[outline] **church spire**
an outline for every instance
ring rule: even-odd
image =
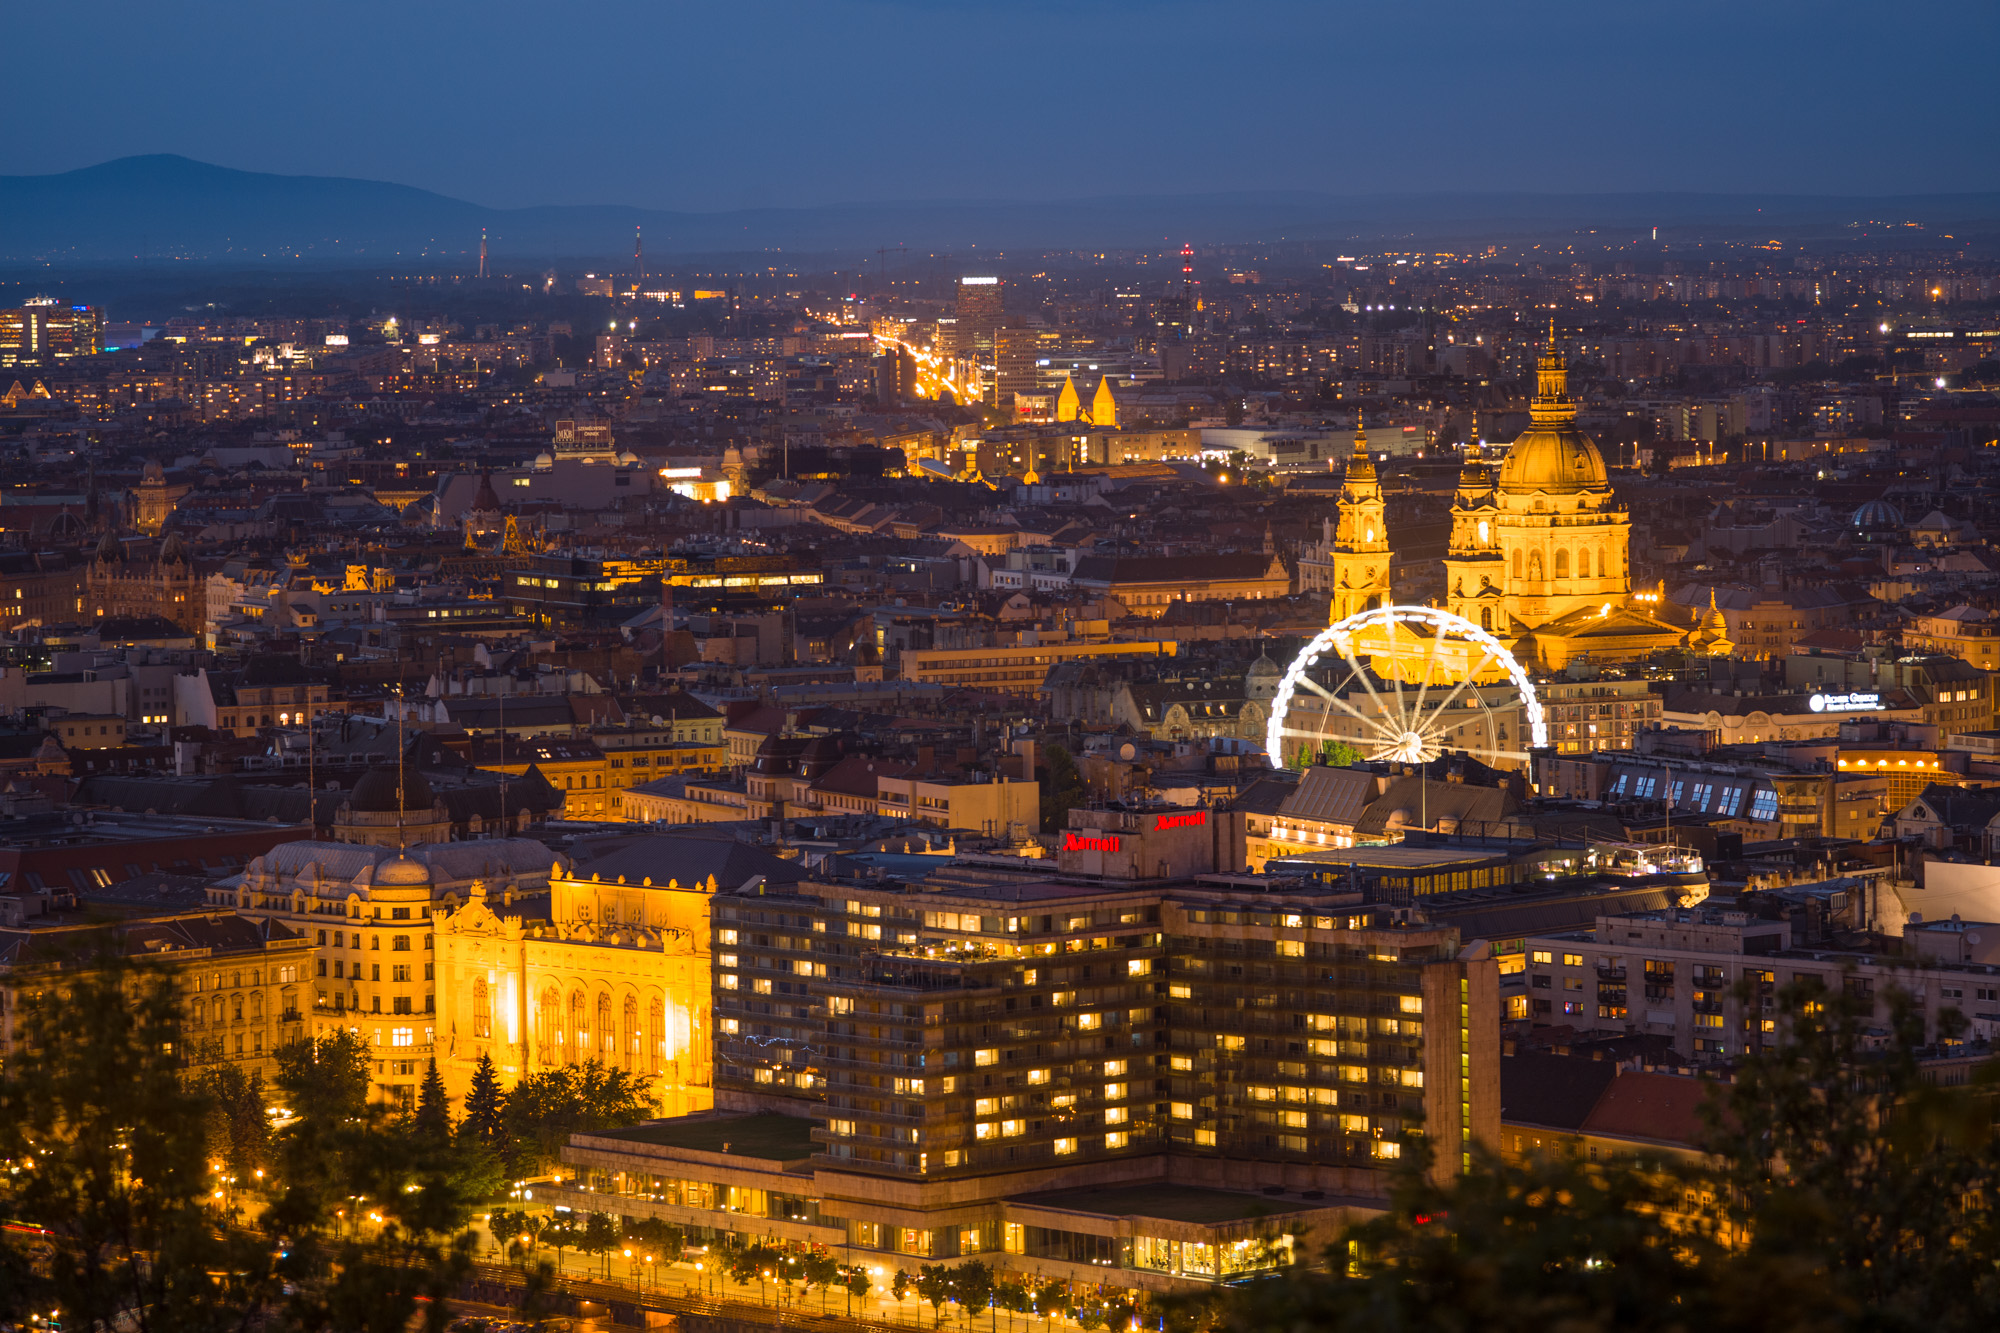
[[[1547,343],[1537,362],[1536,391],[1531,407],[1531,424],[1536,425],[1559,425],[1574,422],[1576,415],[1575,405],[1569,396],[1567,362],[1557,345],[1555,318],[1551,313]]]

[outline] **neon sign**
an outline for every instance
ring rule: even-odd
[[[1063,846],[1063,851],[1081,851],[1118,852],[1120,848],[1120,839],[1116,836],[1080,836],[1074,832],[1070,832]]]
[[[1161,831],[1178,828],[1191,827],[1203,827],[1206,823],[1206,811],[1176,814],[1164,814],[1157,816],[1153,831]]]
[[[1827,712],[1868,711],[1878,710],[1882,707],[1880,693],[1814,694],[1809,700],[1809,707],[1814,713]]]

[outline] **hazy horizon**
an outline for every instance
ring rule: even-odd
[[[1695,192],[1873,196],[2000,189],[2000,162],[1986,125],[1984,56],[2000,44],[2000,11],[1954,0],[1888,24],[1877,6],[1701,3],[1645,13],[1561,1],[1504,9],[1456,2],[1419,9],[1275,1],[1254,5],[1094,0],[1078,5],[937,0],[757,0],[722,8],[670,8],[622,1],[557,12],[515,0],[414,7],[360,0],[337,13],[251,9],[205,0],[166,9],[120,1],[87,11],[56,7],[14,15],[9,34],[24,51],[88,50],[86,88],[74,60],[28,61],[13,74],[18,105],[61,109],[0,147],[0,175],[49,175],[138,154],[172,153],[241,170],[394,182],[499,209],[583,203],[703,212],[899,201],[973,203],[1246,192],[1343,194]]]

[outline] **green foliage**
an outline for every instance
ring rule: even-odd
[[[560,1150],[572,1134],[628,1126],[650,1117],[656,1111],[646,1076],[606,1066],[595,1060],[579,1065],[557,1067],[527,1075],[504,1097],[502,1115],[509,1164],[516,1170],[533,1169],[557,1163]]]
[[[494,1153],[502,1153],[506,1145],[506,1128],[503,1110],[503,1096],[498,1086],[497,1073],[489,1054],[482,1053],[475,1068],[470,1088],[464,1102],[463,1118],[458,1127],[459,1138],[474,1142]]]
[[[256,1180],[256,1173],[269,1165],[271,1132],[267,1109],[267,1093],[260,1073],[245,1074],[237,1065],[224,1063],[203,1071],[195,1085],[208,1103],[209,1153],[214,1160],[224,1162],[226,1173],[246,1182]]]
[[[1906,995],[1890,995],[1890,1033],[1881,1041],[1873,999],[1792,987],[1779,996],[1783,1038],[1775,1048],[1747,1058],[1709,1100],[1705,1161],[1636,1158],[1596,1164],[1554,1154],[1514,1164],[1481,1155],[1463,1178],[1440,1185],[1425,1178],[1423,1154],[1413,1154],[1385,1216],[1349,1231],[1321,1271],[1297,1270],[1227,1290],[1203,1316],[1227,1330],[1312,1329],[1336,1333],[1444,1329],[1739,1333],[1902,1330],[1955,1333],[1988,1327],[2000,1302],[1999,1241],[1989,1200],[2000,1198],[2000,1164],[1990,1070],[1968,1087],[1928,1082],[1914,1055],[1925,1036],[1921,1011]]]
[[[994,1279],[992,1269],[983,1262],[972,1260],[956,1266],[950,1271],[949,1290],[951,1298],[957,1302],[968,1316],[988,1309],[994,1294]]]
[[[1067,828],[1067,815],[1071,809],[1085,804],[1089,798],[1087,787],[1070,751],[1060,746],[1049,746],[1046,753],[1047,763],[1041,767],[1041,827],[1043,831],[1059,833]]]
[[[449,1101],[435,1058],[427,1060],[425,1073],[420,1085],[417,1106],[411,1121],[411,1131],[428,1144],[440,1149],[450,1144],[452,1134]]]
[[[623,1234],[626,1241],[635,1248],[642,1248],[655,1262],[668,1263],[679,1261],[685,1249],[685,1233],[681,1227],[656,1217],[638,1218],[625,1217],[623,1221]]]
[[[934,1306],[934,1325],[941,1320],[942,1305],[952,1296],[951,1271],[945,1264],[928,1264],[921,1266],[916,1283],[916,1290],[920,1299]]]
[[[365,1112],[371,1062],[368,1047],[359,1034],[341,1029],[325,1036],[300,1038],[275,1048],[273,1056],[277,1071],[273,1079],[288,1108],[298,1115],[336,1121],[360,1119]]]
[[[47,1243],[7,1232],[0,1248],[0,1322],[24,1324],[29,1312],[59,1309],[72,1328],[120,1327],[130,1309],[146,1310],[148,1329],[213,1326],[225,1322],[228,1312],[267,1303],[276,1289],[257,1241],[217,1231],[207,1211],[221,1182],[207,1154],[205,1128],[214,1106],[200,1080],[183,1077],[179,1041],[180,999],[170,975],[108,955],[87,960],[88,971],[53,973],[43,989],[17,991],[16,1047],[0,1074],[0,1159],[15,1166],[0,1175],[0,1208],[8,1220],[48,1229]]]
[[[613,1215],[597,1212],[591,1212],[582,1230],[578,1247],[586,1253],[604,1257],[608,1274],[608,1252],[618,1245],[621,1238],[619,1225]]]

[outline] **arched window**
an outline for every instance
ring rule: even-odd
[[[1542,557],[1540,551],[1534,551],[1529,554],[1527,579],[1533,583],[1541,583],[1544,578]]]
[[[554,986],[548,986],[542,993],[536,1006],[535,1031],[538,1060],[544,1064],[561,1063],[564,1044],[562,1025],[562,1003],[560,994]]]
[[[1491,631],[1493,627],[1493,615],[1491,607],[1480,607],[1480,624],[1482,629]]]
[[[259,992],[252,992],[250,999],[250,1017],[252,1021],[261,1021],[263,1017],[263,994]]]
[[[661,1073],[665,1047],[664,1003],[660,997],[653,997],[649,1003],[646,1048],[648,1053],[647,1068],[648,1072],[655,1074]]]
[[[474,980],[472,998],[472,1035],[476,1038],[491,1038],[491,996],[487,982],[482,977]]]
[[[623,1065],[627,1070],[636,1072],[640,1067],[642,1049],[637,996],[627,995],[623,1005]]]
[[[569,1002],[570,1024],[573,1035],[569,1058],[572,1063],[580,1063],[589,1058],[591,1051],[589,1017],[584,994],[579,990],[571,993]]]
[[[599,1045],[598,1057],[609,1065],[616,1046],[616,1035],[612,1019],[612,1002],[608,993],[600,993],[596,1002],[596,1020]]]
[[[1554,557],[1554,576],[1558,579],[1568,579],[1570,571],[1570,563],[1567,549],[1557,548]]]
[[[1512,575],[1517,580],[1523,578],[1523,552],[1517,548],[1512,555]]]

